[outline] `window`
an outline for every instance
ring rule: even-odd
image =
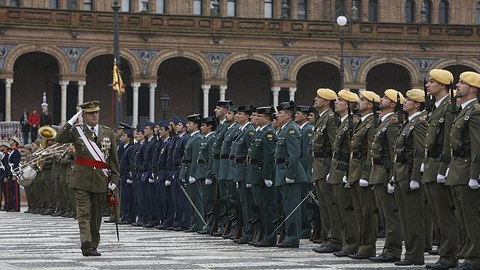
[[[89,10],[89,11],[93,10],[93,0],[84,0],[83,3],[83,10]]]
[[[50,0],[49,3],[49,8],[53,9],[57,9],[58,7],[58,0]]]
[[[265,0],[264,11],[265,9],[265,18],[273,18],[273,0]]]
[[[304,20],[307,19],[307,0],[298,0],[298,19]]]
[[[227,16],[230,17],[235,17],[236,15],[236,0],[228,0],[227,3]]]
[[[405,16],[406,23],[414,23],[415,21],[415,1],[413,0],[408,0],[406,1],[405,10]]]
[[[156,13],[159,14],[164,14],[165,12],[165,1],[163,0],[156,0]]]
[[[439,4],[439,23],[442,24],[448,24],[449,22],[449,5],[448,1],[444,0],[441,0]]]
[[[282,17],[290,18],[291,16],[291,1],[289,0],[283,0],[282,3],[282,13],[281,11]]]
[[[479,24],[480,24],[480,2],[477,3],[476,12],[476,23]]]
[[[203,5],[202,0],[194,0],[193,13],[195,15],[202,15],[202,7]]]
[[[17,7],[21,6],[20,5],[20,0],[10,0],[10,6]]]
[[[144,3],[143,5],[142,0],[139,0],[138,3],[138,11],[140,12],[144,11]],[[145,11],[148,11],[149,9],[149,2],[146,2]]]
[[[426,15],[427,23],[431,23],[432,21],[432,2],[430,0],[426,0],[425,2],[424,0],[424,4],[426,11]]]
[[[368,15],[369,17],[369,21],[375,22],[378,21],[378,1],[376,0],[369,0],[369,11]]]
[[[121,3],[121,12],[130,12],[131,10],[131,5],[130,0],[122,0]]]

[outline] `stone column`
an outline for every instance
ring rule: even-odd
[[[279,97],[280,87],[272,87],[271,89],[273,96],[273,106],[276,108],[278,105],[279,101]]]
[[[78,81],[78,105],[79,105],[83,103],[84,103],[84,86],[86,85],[86,81]]]
[[[150,83],[149,94],[149,117],[150,121],[154,122],[155,120],[155,89],[157,86],[157,84],[155,83]]]
[[[220,100],[225,100],[225,96],[227,87],[226,85],[220,85],[219,90],[220,96]]]
[[[297,90],[297,87],[290,87],[289,90],[289,100],[295,101],[295,94]]]
[[[138,82],[136,83],[132,83],[133,91],[133,111],[132,126],[136,128],[138,124],[139,117],[138,114],[139,92],[139,88],[141,85],[142,84]]]
[[[6,80],[6,85],[5,83],[6,88],[5,95],[5,121],[9,122],[10,120],[11,122],[11,86],[13,82],[13,78],[9,78],[7,79]]]
[[[203,95],[203,116],[206,117],[208,116],[209,102],[209,93],[211,85],[202,85]]]
[[[62,126],[66,123],[67,113],[67,87],[69,83],[69,81],[60,81],[59,83],[61,87],[61,121],[60,121]]]

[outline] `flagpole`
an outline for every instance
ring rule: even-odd
[[[118,16],[118,12],[120,8],[119,5],[118,0],[114,0],[112,8],[114,13],[114,62],[116,59],[117,67],[120,68],[121,64],[120,50],[119,45],[119,29]],[[116,131],[118,128],[122,112],[121,111],[121,104],[119,100],[118,99],[118,92],[120,91],[112,91],[114,96],[113,97],[113,102],[112,106],[114,107],[113,127]]]

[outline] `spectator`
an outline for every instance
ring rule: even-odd
[[[49,112],[48,108],[45,108],[42,113],[40,123],[42,127],[45,126],[51,126],[52,124],[52,117],[49,113]]]
[[[29,119],[29,114],[28,109],[25,109],[23,114],[20,120],[22,136],[23,138],[23,142],[24,144],[28,144],[29,137],[30,131],[30,125],[28,121]]]
[[[36,140],[40,123],[40,117],[38,114],[36,109],[33,109],[31,114],[30,114],[28,118],[28,122],[30,126],[31,134],[31,141],[33,142]]]

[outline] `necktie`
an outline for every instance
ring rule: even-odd
[[[92,138],[96,143],[97,139],[97,135],[96,135],[94,127],[91,128],[92,136]]]

